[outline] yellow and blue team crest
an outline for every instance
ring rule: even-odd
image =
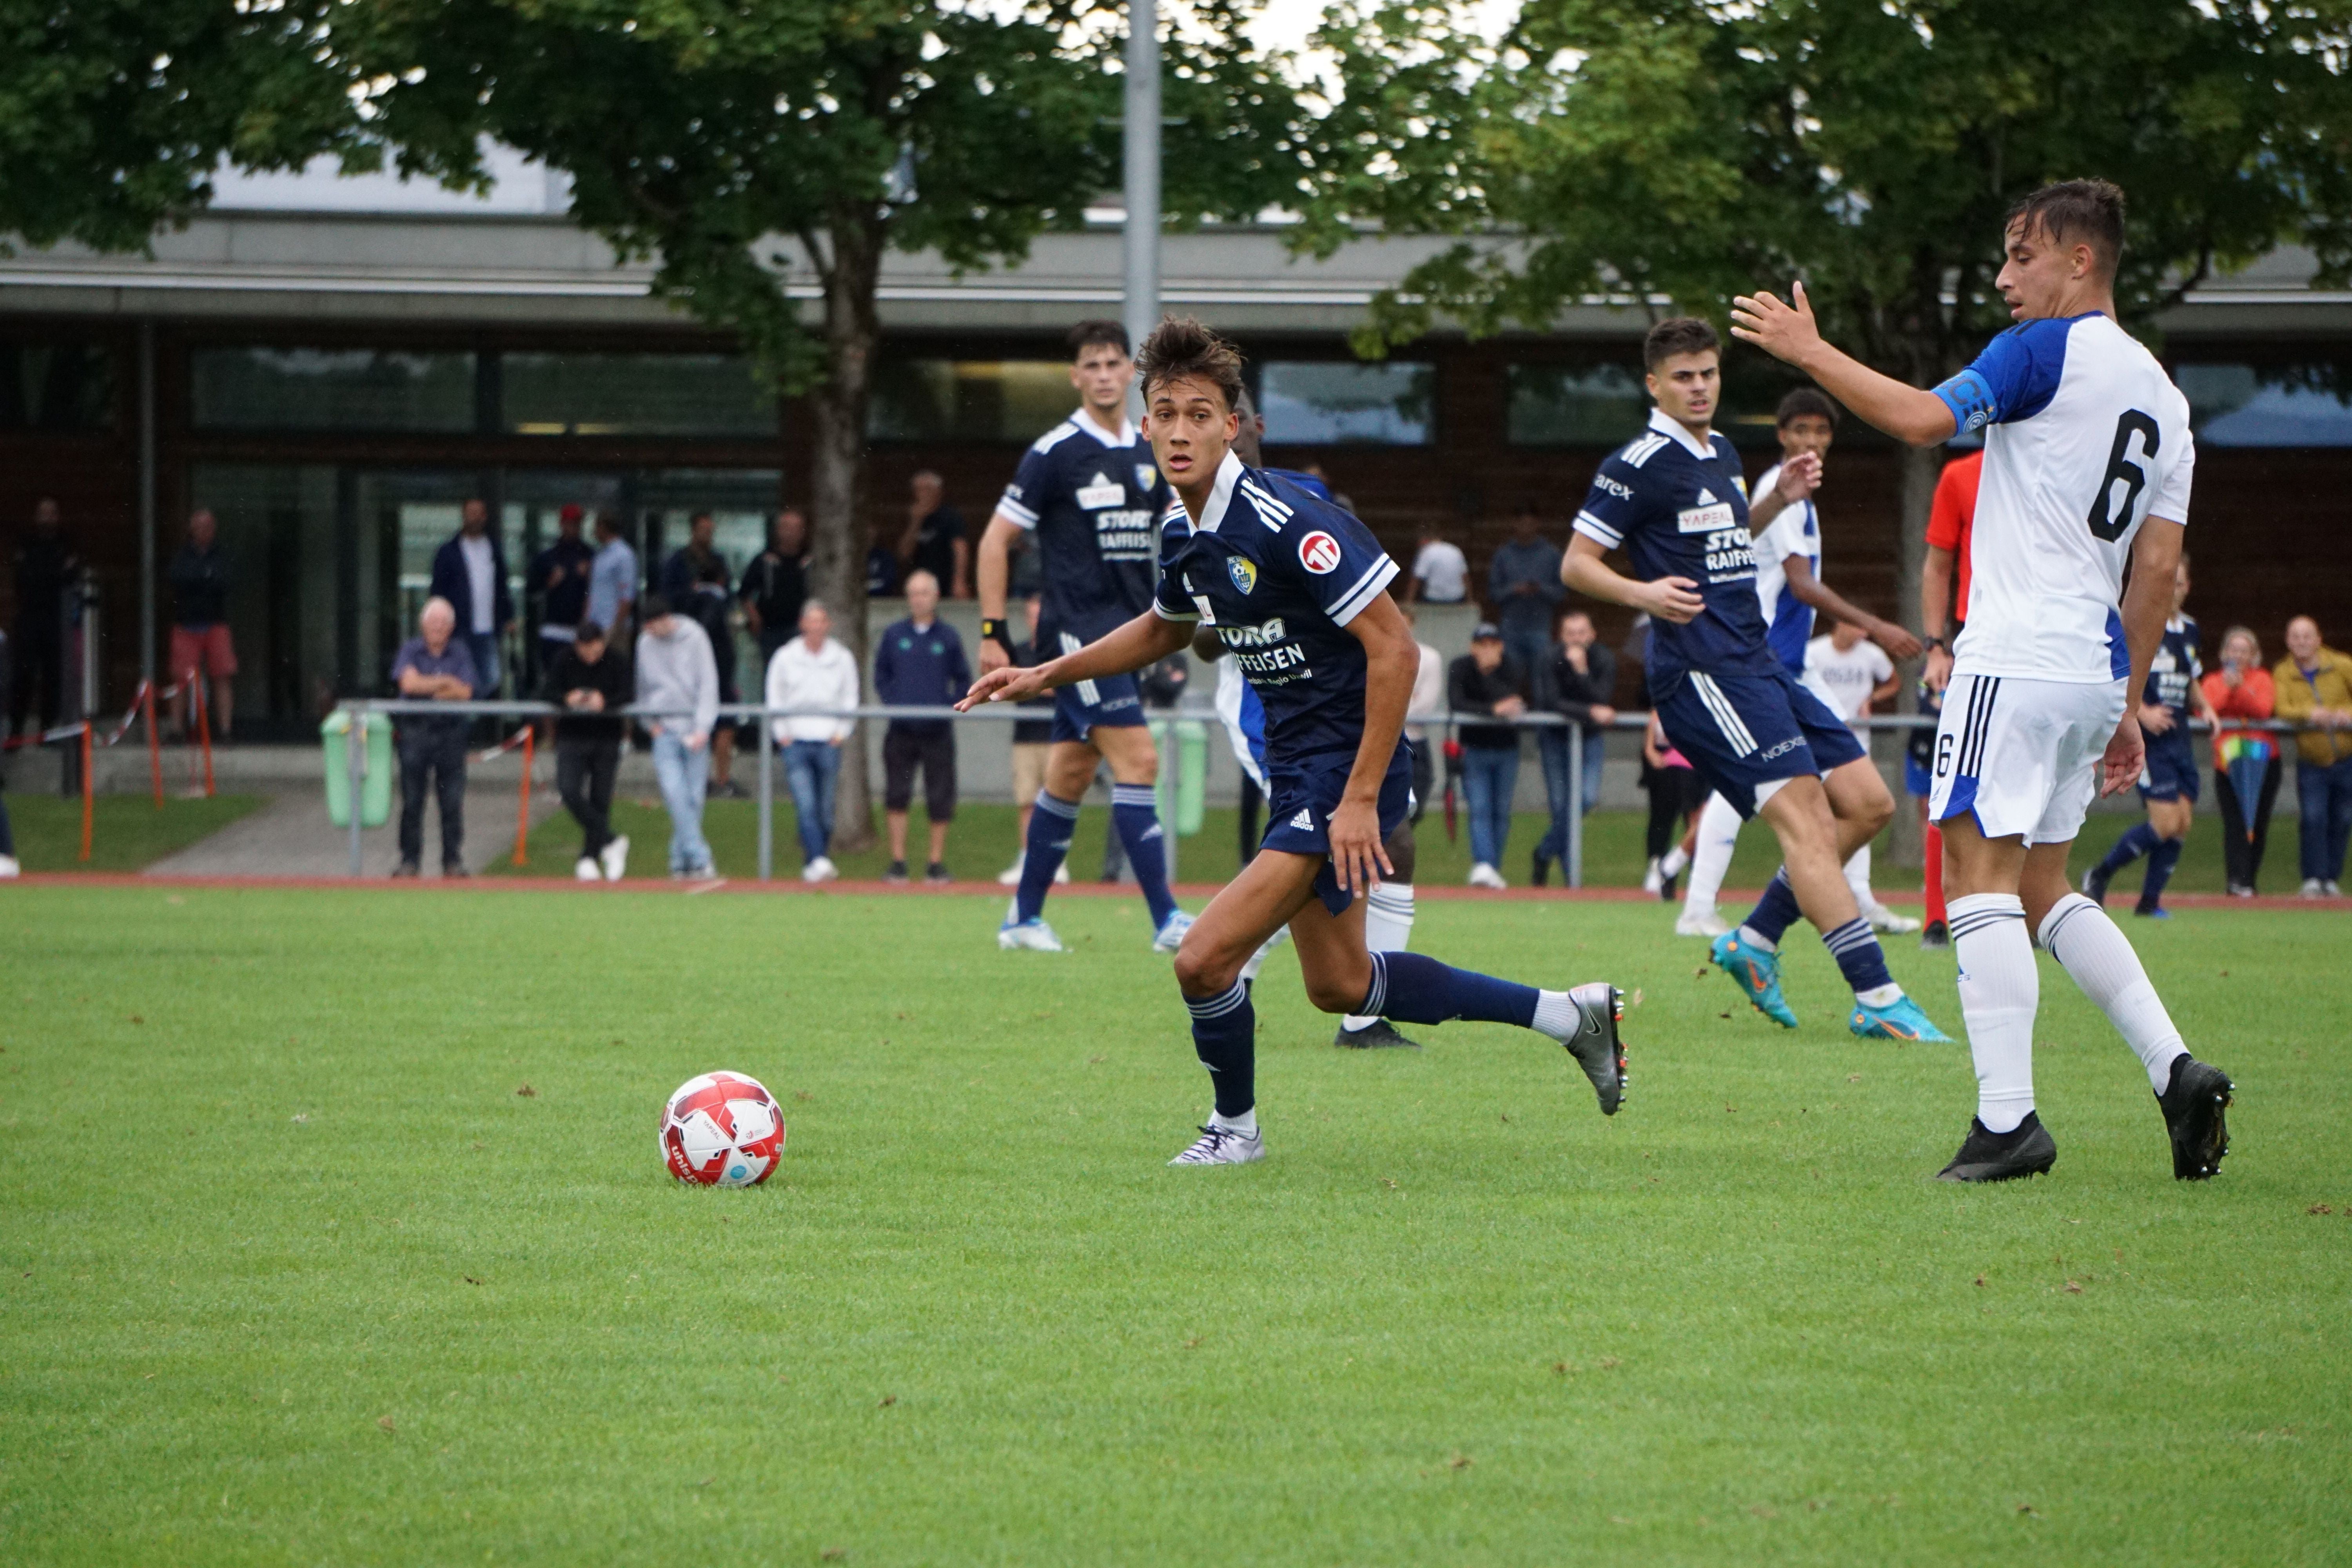
[[[1228,572],[1236,587],[1245,595],[1253,592],[1257,577],[1257,569],[1254,563],[1238,556],[1230,556],[1227,561]]]
[[[1134,474],[1137,485],[1141,489],[1148,492],[1155,487],[1159,479],[1156,465],[1149,463],[1139,463],[1134,466]]]

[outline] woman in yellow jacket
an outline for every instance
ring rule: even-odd
[[[2352,827],[2352,656],[2324,647],[2315,620],[2299,616],[2289,623],[2284,636],[2289,655],[2273,668],[2276,715],[2280,720],[2311,726],[2297,736],[2302,895],[2307,898],[2339,896],[2339,880]]]

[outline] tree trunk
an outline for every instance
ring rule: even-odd
[[[873,364],[879,336],[876,295],[885,236],[881,219],[866,213],[836,214],[820,265],[823,286],[826,376],[810,400],[814,433],[812,447],[812,591],[835,612],[835,634],[853,653],[870,689],[866,619],[866,537],[861,522],[861,476]],[[845,853],[868,849],[877,839],[869,785],[867,735],[873,725],[860,721],[845,745],[836,799],[834,844]]]
[[[1935,488],[1947,455],[1946,447],[1905,447],[1902,454],[1900,493],[1898,570],[1898,620],[1914,631],[1922,625],[1920,580],[1927,552],[1926,534]],[[1888,858],[1893,865],[1919,868],[1924,863],[1924,833],[1916,812],[1903,795],[1899,761],[1895,778],[1898,808],[1888,834]],[[1916,712],[1916,686],[1918,660],[1905,665],[1906,689],[1898,702],[1901,712]]]

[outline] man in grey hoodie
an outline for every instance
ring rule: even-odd
[[[675,879],[708,879],[715,876],[711,851],[702,833],[701,822],[709,771],[709,742],[716,721],[719,687],[715,658],[708,636],[696,621],[677,613],[660,594],[647,594],[639,604],[642,630],[635,647],[636,705],[657,715],[645,721],[653,737],[653,755],[660,789],[673,826],[669,852],[670,875]]]

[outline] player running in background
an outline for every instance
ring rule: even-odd
[[[1791,462],[1809,458],[1817,477],[1831,447],[1841,412],[1818,388],[1801,387],[1786,394],[1776,413],[1776,430],[1783,458],[1758,479],[1750,513],[1756,587],[1768,644],[1791,675],[1802,680],[1817,611],[1858,630],[1897,660],[1916,657],[1921,645],[1906,629],[1859,609],[1821,581],[1822,533],[1813,489],[1801,496],[1781,494],[1779,481]],[[1742,817],[1726,798],[1711,794],[1698,824],[1683,910],[1675,924],[1676,934],[1719,937],[1730,930],[1717,910],[1717,897],[1734,854]],[[1866,899],[1861,911],[1876,931],[1906,932],[1918,925]],[[1856,853],[1865,858],[1861,885],[1867,887],[1867,843]]]
[[[1224,659],[1225,648],[1213,626],[1202,626],[1192,638],[1192,653],[1220,668],[1214,702],[1242,770],[1263,791],[1266,788],[1265,708],[1236,660]],[[1406,951],[1415,918],[1414,871],[1418,847],[1411,812],[1382,845],[1391,864],[1391,874],[1366,895],[1365,942],[1371,952]],[[1244,390],[1236,409],[1237,433],[1231,447],[1244,466],[1297,485],[1319,500],[1332,501],[1331,492],[1320,476],[1263,468],[1263,420]],[[1419,1048],[1419,1043],[1399,1032],[1386,1018],[1351,1015],[1342,1018],[1333,1044],[1348,1048]],[[1273,941],[1244,964],[1244,980],[1254,982]]]
[[[1893,696],[1901,688],[1893,662],[1883,648],[1866,639],[1863,629],[1840,619],[1828,634],[1812,637],[1805,649],[1802,681],[1832,709],[1853,725],[1870,713],[1875,704]],[[1917,923],[1894,915],[1878,903],[1871,888],[1872,846],[1865,842],[1846,861],[1843,874],[1862,912],[1878,930],[1906,931],[1917,929]],[[1857,737],[1867,749],[1867,734],[1857,727]]]
[[[1919,712],[1939,717],[1952,667],[1951,648],[1967,614],[1970,579],[1969,543],[1983,462],[1982,447],[1946,462],[1932,498],[1921,576],[1922,621],[1927,654],[1921,679]],[[1915,731],[1907,748],[1906,787],[1916,798],[1924,819],[1924,948],[1943,948],[1950,945],[1945,894],[1942,832],[1927,809],[1932,787],[1932,731]],[[1957,574],[1958,599],[1952,593]]]
[[[1885,784],[1847,724],[1802,685],[1766,642],[1740,461],[1728,440],[1711,430],[1720,384],[1718,339],[1706,322],[1682,317],[1654,325],[1644,343],[1648,391],[1656,402],[1646,433],[1602,462],[1577,520],[1561,576],[1570,589],[1649,612],[1648,682],[1654,708],[1675,747],[1742,816],[1762,815],[1778,836],[1785,861],[1740,929],[1715,939],[1710,954],[1763,1014],[1789,1028],[1798,1024],[1779,986],[1779,942],[1801,912],[1821,932],[1855,995],[1848,1026],[1862,1037],[1937,1040],[1947,1038],[1889,975],[1879,943],[1842,875],[1843,862],[1884,826],[1894,808]],[[1808,452],[1787,459],[1775,495],[1790,502],[1809,497],[1819,476],[1819,458]],[[1638,577],[1621,576],[1603,557],[1623,544]]]
[[[1366,949],[1364,900],[1391,868],[1382,845],[1407,814],[1411,765],[1401,731],[1420,658],[1402,613],[1386,591],[1398,569],[1359,520],[1291,482],[1247,467],[1233,450],[1242,384],[1240,354],[1195,321],[1166,319],[1141,352],[1149,438],[1183,507],[1166,522],[1157,593],[1150,610],[1094,643],[1034,670],[998,669],[980,678],[962,708],[1139,669],[1188,645],[1197,626],[1213,626],[1264,705],[1270,826],[1259,853],[1216,896],[1186,934],[1174,964],[1200,1058],[1213,1078],[1215,1111],[1174,1165],[1231,1164],[1261,1159],[1265,1148],[1255,1109],[1255,1012],[1242,969],[1277,929],[1290,928],[1308,996],[1322,1011],[1434,1024],[1455,1018],[1509,1023],[1538,1031],[1568,1047],[1592,1084],[1604,1114],[1614,1114],[1622,1095],[1623,1062],[1616,1030],[1622,996],[1604,982],[1549,992],[1451,967],[1421,954]]]
[[[1987,432],[1967,618],[1937,733],[1931,812],[1944,830],[1960,998],[1979,1086],[1978,1112],[1944,1179],[1991,1182],[2049,1171],[2056,1145],[2035,1112],[2032,1071],[2038,939],[2114,1024],[2142,1061],[2167,1124],[2176,1178],[2209,1178],[2227,1151],[2228,1076],[2190,1056],[2127,940],[2098,903],[2069,888],[2067,856],[2095,795],[2119,792],[2140,775],[2146,747],[2127,694],[2143,689],[2171,607],[2195,465],[2187,402],[2153,356],[2117,325],[2113,287],[2124,239],[2124,193],[2102,180],[2046,185],[2008,214],[1998,286],[2015,321],[1966,371],[1927,392],[1872,371],[1823,342],[1801,282],[1789,304],[1768,293],[1734,301],[1736,334],[1808,373],[1869,424],[1915,446],[1940,444],[1964,429]]]
[[[2084,874],[2082,891],[2103,905],[2113,876],[2145,854],[2148,860],[2135,913],[2143,918],[2169,919],[2160,899],[2181,853],[2200,790],[2200,773],[2188,724],[2191,712],[2211,723],[2216,718],[2203,692],[2197,622],[2181,612],[2190,590],[2189,557],[2184,552],[2176,570],[2172,608],[2149,668],[2137,717],[2146,741],[2146,762],[2137,785],[2148,816],[2119,838],[2101,861]]]
[[[1089,320],[1070,331],[1071,381],[1082,398],[1080,410],[1039,438],[1024,457],[980,542],[977,574],[982,622],[980,666],[982,675],[1012,665],[1013,646],[1005,619],[1010,552],[1016,532],[1034,531],[1040,556],[1045,622],[1034,631],[1040,647],[1072,652],[1148,611],[1151,597],[1159,522],[1169,497],[1148,445],[1126,418],[1126,398],[1135,373],[1125,330],[1117,322]],[[1135,679],[1125,670],[1057,691],[1044,785],[1033,805],[1016,893],[997,937],[1001,948],[1064,951],[1041,912],[1071,843],[1081,802],[1100,764],[1108,761],[1113,778],[1113,826],[1150,912],[1156,951],[1174,952],[1191,917],[1178,909],[1168,887],[1164,839],[1155,795],[1158,763]]]

